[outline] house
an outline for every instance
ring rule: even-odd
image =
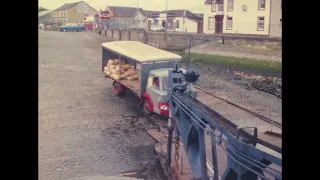
[[[105,10],[109,12],[110,14],[110,19],[106,21],[106,24],[107,28],[118,29],[134,28],[135,26],[136,28],[135,23],[133,18],[135,14],[139,11],[143,11],[143,9],[142,8],[132,7],[111,6],[107,6]]]
[[[52,15],[52,11],[42,11],[38,13],[38,22],[39,26],[40,24],[44,24],[49,23],[53,21]]]
[[[137,11],[133,17],[134,23],[135,24],[137,28],[141,29],[145,29],[145,30],[149,29],[148,23],[147,19],[152,17],[153,14],[158,14],[161,12],[159,11],[153,11],[147,10],[143,10],[141,11]],[[150,26],[151,24],[151,23],[149,24]]]
[[[91,12],[95,12],[96,10],[85,2],[83,1],[78,1],[80,2],[68,3],[67,3],[56,9],[52,12],[53,18],[56,22],[59,22],[63,24],[68,23],[83,23],[84,15],[87,13]]]
[[[233,0],[206,0],[204,6],[204,18],[203,29],[205,34],[218,33],[243,34],[252,35],[263,35],[277,37],[282,37],[282,0],[243,0],[239,1]]]
[[[165,26],[166,19],[167,21],[167,29],[170,31],[184,32],[193,33],[202,33],[203,23],[203,18],[200,16],[195,14],[188,10],[170,10],[166,11],[162,11],[158,13],[153,13],[150,18],[149,14],[147,19],[148,21],[148,26],[150,26],[150,24],[155,25],[160,25]]]

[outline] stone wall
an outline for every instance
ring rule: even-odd
[[[192,47],[201,44],[206,43],[206,41],[221,41],[224,45],[224,43],[228,44],[228,42],[240,41],[245,44],[251,44],[251,43],[263,45],[272,43],[274,44],[278,44],[281,46],[282,39],[274,37],[266,37],[246,35],[210,35],[206,34],[186,33],[177,33],[169,32],[166,34],[163,32],[151,32],[131,30],[130,31],[126,30],[104,30],[101,34],[110,38],[112,38],[116,41],[137,41],[151,45],[162,49],[171,50],[176,50],[178,51],[187,49],[189,45],[191,38],[196,38],[192,42]],[[201,40],[195,40],[198,39],[205,39],[205,41]]]

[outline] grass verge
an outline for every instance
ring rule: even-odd
[[[281,72],[282,70],[282,64],[281,62],[269,61],[253,59],[244,58],[230,57],[214,55],[192,53],[191,52],[190,57],[191,62],[196,63],[196,62],[209,65],[222,65],[236,67],[252,69],[257,69],[269,71],[274,72]],[[183,57],[184,61],[188,59],[188,53],[173,51],[173,53],[177,54]]]

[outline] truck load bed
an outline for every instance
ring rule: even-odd
[[[104,71],[104,67],[107,63],[109,59],[118,59],[124,63],[132,65],[138,72],[139,80],[134,80],[134,81],[123,79],[117,81],[133,91],[139,97],[146,91],[146,87],[150,71],[152,70],[166,68],[171,68],[174,62],[180,64],[182,57],[176,54],[159,49],[136,41],[115,41],[113,42],[102,43],[102,71]]]

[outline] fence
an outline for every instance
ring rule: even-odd
[[[101,25],[102,29],[111,29],[115,30],[116,29],[121,30],[132,29],[137,27],[137,22],[136,22],[130,18],[131,19],[127,18],[129,19],[108,19],[102,20]]]

